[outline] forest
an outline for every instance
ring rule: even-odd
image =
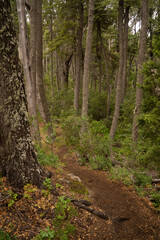
[[[0,0],[0,208],[0,239],[36,239],[45,240],[50,239],[65,240],[69,239],[103,240],[125,240],[160,239],[160,125],[160,0],[22,0]]]

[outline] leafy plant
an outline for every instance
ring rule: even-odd
[[[46,166],[59,167],[60,165],[60,164],[58,156],[53,153],[46,153],[44,149],[38,146],[36,146],[38,160],[41,165]]]
[[[17,199],[18,194],[17,193],[13,193],[12,190],[8,190],[8,192],[7,192],[10,197],[8,205],[8,207],[10,207],[14,204]]]
[[[41,230],[39,234],[40,235],[37,235],[36,239],[39,240],[47,240],[56,239],[54,238],[55,236],[55,230],[50,229],[50,227],[48,227],[44,230]]]
[[[41,230],[39,235],[37,235],[36,239],[39,240],[49,240],[53,239],[62,240],[69,240],[69,237],[74,234],[75,230],[75,226],[74,225],[70,223],[71,217],[75,216],[77,214],[75,208],[73,208],[71,204],[69,199],[67,199],[63,196],[61,196],[55,207],[55,217],[53,223],[53,228],[48,227],[44,230]]]
[[[120,167],[119,167],[117,168],[112,168],[110,171],[110,178],[115,180],[119,180],[126,184],[128,187],[128,185],[132,185],[133,183],[132,178],[131,180],[132,171],[131,173],[128,169]]]
[[[15,236],[11,236],[10,233],[2,231],[4,230],[0,228],[0,240],[13,240],[17,238]]]
[[[154,192],[151,197],[153,202],[154,207],[160,209],[160,193],[158,192]]]
[[[49,178],[45,178],[44,183],[43,181],[43,185],[47,188],[46,189],[42,189],[41,193],[42,192],[45,196],[48,196],[53,188],[52,185],[51,179]]]
[[[151,181],[152,177],[150,176],[148,176],[144,173],[142,173],[134,172],[134,181],[135,185],[143,187],[143,188],[147,186],[146,185],[152,184],[151,183]]]
[[[28,199],[32,200],[32,194],[37,190],[32,184],[28,184],[24,186],[24,197]]]

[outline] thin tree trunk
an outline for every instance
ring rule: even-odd
[[[77,34],[77,41],[76,58],[76,75],[74,89],[74,108],[78,115],[79,107],[79,99],[80,85],[80,81],[82,73],[82,44],[83,28],[83,5],[80,1],[80,5],[79,20],[79,28]]]
[[[134,113],[133,122],[132,133],[132,137],[134,141],[137,141],[138,139],[138,116],[140,115],[141,105],[143,97],[143,91],[141,87],[143,83],[142,67],[145,60],[146,43],[147,37],[148,19],[148,0],[142,0],[142,22],[140,34],[139,50],[138,59],[138,71],[137,78],[136,95],[136,99]]]
[[[17,7],[19,23],[20,41],[20,43],[22,51],[23,66],[25,75],[26,83],[26,88],[28,105],[30,116],[31,114],[31,110],[30,110],[32,105],[31,92],[32,87],[31,86],[31,73],[29,61],[29,46],[27,34],[26,18],[25,5],[25,0],[17,0]]]
[[[40,136],[38,120],[36,101],[36,43],[37,37],[36,39],[37,34],[36,30],[37,26],[37,17],[36,0],[32,0],[30,3],[31,8],[30,11],[31,24],[30,43],[30,57],[31,75],[31,81],[32,79],[31,87],[32,87],[31,91],[31,95],[32,103],[30,111],[31,111],[31,129],[34,141],[40,142]]]
[[[48,128],[49,135],[51,135],[53,132],[51,120],[51,118],[47,101],[44,85],[43,80],[43,72],[42,55],[42,0],[39,0],[38,4],[37,5],[37,42],[36,48],[37,46],[37,53],[36,58],[37,70],[36,68],[37,73],[36,78],[37,76],[37,83],[39,91],[41,102],[45,119],[46,123],[49,125]]]
[[[24,86],[23,75],[21,65],[18,56],[18,51],[16,35],[13,24],[10,10],[9,1],[0,1],[0,64],[0,77],[1,81],[0,88],[0,124],[1,128],[0,135],[0,170],[1,176],[6,176],[7,180],[14,187],[22,188],[26,183],[31,183],[40,187],[44,180],[44,178],[50,176],[47,175],[38,162],[32,143],[28,118],[27,109],[27,103]]]
[[[118,20],[119,38],[119,63],[118,76],[116,90],[116,94],[115,107],[114,114],[110,131],[110,137],[111,141],[113,141],[115,134],[118,120],[119,116],[120,109],[121,97],[121,86],[122,82],[123,64],[123,20],[124,4],[123,0],[119,0],[119,15]]]
[[[130,6],[128,6],[126,7],[125,16],[124,31],[124,44],[123,48],[124,58],[123,68],[122,81],[122,89],[121,98],[121,102],[122,104],[125,96],[126,83],[127,73],[127,59],[128,53],[127,55],[128,50],[127,52],[128,42],[128,28],[129,16],[129,12]]]
[[[89,7],[88,24],[87,34],[86,43],[86,47],[85,54],[84,65],[83,82],[83,90],[82,107],[82,117],[87,117],[88,115],[88,106],[89,88],[89,75],[90,61],[91,55],[92,37],[93,28],[94,12],[94,0],[90,0],[89,3]],[[82,130],[83,132],[83,129]]]
[[[54,93],[53,78],[53,51],[51,51],[51,56],[50,54],[51,62],[51,87],[52,101],[53,102],[54,97]],[[52,22],[52,14],[51,17],[51,22],[50,29],[51,27],[50,32],[51,36],[50,34],[51,39],[50,39],[52,43],[53,37]]]
[[[107,57],[105,49],[102,38],[101,33],[100,34],[101,43],[102,51],[104,56],[105,68],[106,73],[107,85],[107,119],[109,116],[110,108],[110,104],[111,88],[110,83],[109,70],[108,57]]]

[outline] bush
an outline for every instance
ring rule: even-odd
[[[58,157],[58,156],[52,153],[46,153],[45,150],[37,145],[36,147],[38,160],[41,165],[43,166],[47,166],[58,167],[60,164]]]
[[[2,231],[4,230],[0,228],[0,240],[13,240],[17,238],[15,237],[10,235],[10,233]]]
[[[82,122],[80,117],[75,115],[76,114],[66,116],[67,114],[66,112],[64,116],[64,112],[62,116],[61,114],[62,122],[63,122],[62,124],[62,128],[64,132],[65,136],[66,143],[69,144],[74,145],[72,146],[77,146],[79,143],[80,137],[80,133]]]

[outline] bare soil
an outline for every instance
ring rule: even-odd
[[[117,240],[148,240],[152,239],[156,240],[160,239],[160,219],[158,214],[157,214],[150,201],[137,195],[133,189],[126,187],[123,183],[109,179],[106,172],[99,171],[90,169],[85,166],[79,166],[76,154],[69,152],[66,146],[61,146],[56,153],[57,153],[62,162],[65,163],[65,168],[66,172],[71,173],[80,178],[83,182],[87,188],[89,192],[89,196],[94,206],[98,207],[101,211],[106,213],[110,219],[108,220],[98,219],[96,226],[92,221],[92,223],[98,230],[99,231],[91,230],[95,233],[93,237],[92,232],[86,231],[88,235],[82,233],[80,238],[76,239],[95,239],[99,240],[104,239],[108,240],[112,239]],[[120,218],[123,218],[127,220],[119,222],[115,221]],[[79,225],[79,231],[81,231]]]
[[[66,146],[61,132],[59,132],[60,142],[56,141],[53,146],[53,152],[57,154],[62,162],[63,162],[66,166],[58,169],[47,167],[48,170],[52,172],[52,182],[56,189],[47,198],[43,196],[41,190],[36,188],[35,186],[29,186],[28,193],[30,197],[25,197],[23,192],[19,192],[14,204],[10,208],[8,205],[9,202],[8,191],[13,190],[7,183],[5,178],[1,179],[0,186],[0,228],[11,233],[12,237],[14,235],[18,240],[32,239],[36,239],[35,236],[42,230],[44,230],[48,227],[53,228],[53,221],[55,217],[54,210],[59,196],[66,196],[72,199],[76,199],[80,200],[84,199],[89,201],[93,204],[88,208],[107,215],[109,219],[103,219],[87,211],[76,206],[78,216],[72,216],[71,223],[75,225],[77,229],[74,236],[70,236],[68,240],[160,240],[160,218],[150,201],[137,195],[134,189],[125,186],[123,183],[109,179],[107,172],[93,170],[86,166],[80,166],[78,162],[78,158],[71,148]],[[77,191],[73,190],[73,182],[77,187]],[[89,194],[86,196],[86,188]]]

